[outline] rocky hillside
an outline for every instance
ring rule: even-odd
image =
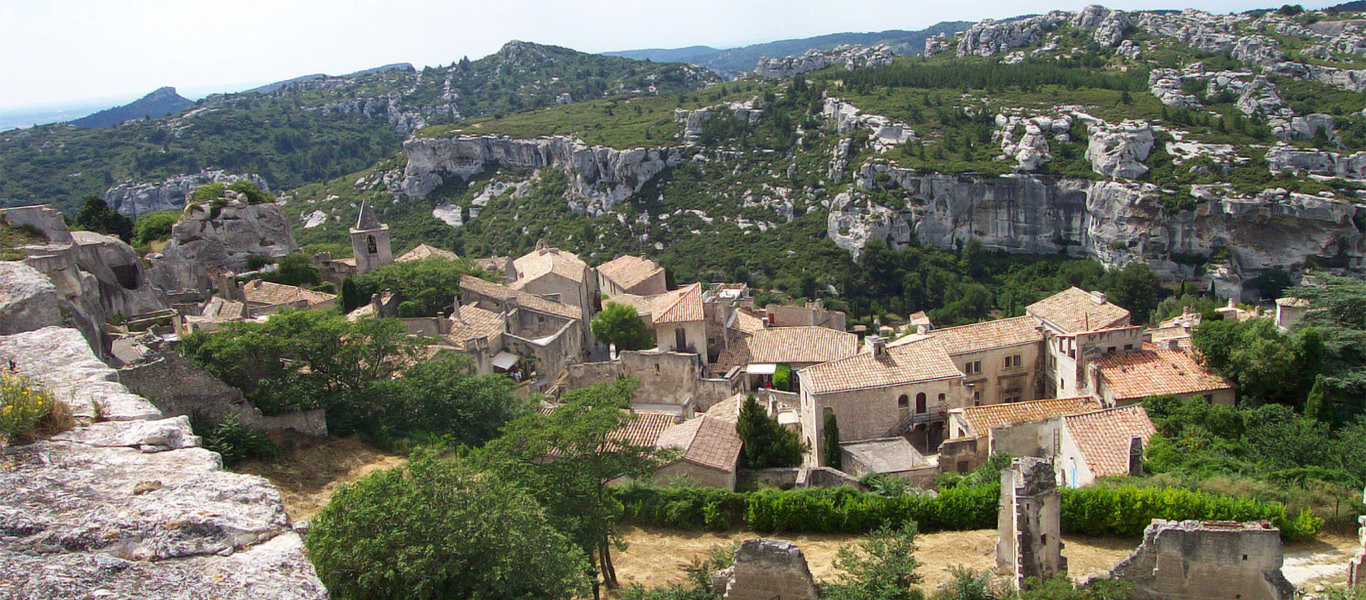
[[[103,110],[69,122],[72,126],[86,128],[111,127],[136,119],[153,119],[177,113],[192,105],[191,101],[179,95],[174,87],[163,87],[129,104]]]
[[[842,272],[875,240],[898,248],[921,243],[956,248],[972,239],[1007,252],[1087,257],[1112,267],[1143,260],[1168,278],[1255,300],[1260,279],[1278,273],[1295,276],[1307,269],[1362,271],[1366,161],[1366,102],[1360,94],[1366,74],[1366,20],[1344,13],[1214,15],[1197,11],[1150,13],[1090,8],[974,25],[961,35],[930,38],[924,57],[834,63],[793,78],[750,78],[686,95],[586,103],[423,130],[405,145],[408,154],[374,169],[286,194],[285,208],[301,220],[300,243],[339,242],[361,196],[384,208],[399,243],[436,242],[470,255],[524,251],[542,236],[600,259],[622,250],[656,255],[683,277],[733,277],[742,270],[793,281],[807,273],[838,290]]]
[[[0,133],[0,198],[13,205],[51,203],[70,209],[86,194],[104,194],[119,186],[163,186],[165,181],[210,170],[255,175],[274,189],[287,189],[361,170],[400,150],[405,135],[426,126],[586,100],[625,95],[673,94],[693,90],[718,79],[714,74],[692,65],[649,63],[582,53],[564,48],[512,41],[495,54],[478,60],[462,59],[444,67],[415,70],[402,64],[338,77],[306,77],[257,91],[209,96],[176,115],[131,121],[118,126],[92,129],[60,124]]]

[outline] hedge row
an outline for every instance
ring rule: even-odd
[[[999,493],[999,485],[951,488],[934,497],[906,495],[892,498],[848,488],[775,490],[741,493],[709,488],[633,486],[617,490],[617,499],[623,504],[625,520],[635,524],[689,530],[709,529],[722,530],[745,528],[758,532],[832,532],[857,534],[909,519],[916,521],[921,532],[991,529],[996,527]],[[1231,497],[1181,489],[1123,486],[1064,490],[1062,498],[1062,525],[1065,533],[1138,537],[1153,519],[1231,521],[1269,520],[1281,529],[1283,537],[1290,540],[1314,538],[1322,521],[1307,512],[1292,520],[1283,505],[1246,498]]]

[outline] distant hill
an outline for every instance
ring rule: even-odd
[[[973,23],[962,21],[938,23],[926,29],[914,31],[890,30],[879,32],[845,32],[806,38],[783,40],[728,49],[717,50],[702,46],[671,49],[653,49],[610,52],[606,55],[658,62],[679,61],[705,67],[729,77],[734,77],[753,70],[761,58],[796,56],[813,49],[827,50],[843,44],[869,45],[886,44],[893,46],[899,54],[912,55],[922,53],[926,39],[943,32],[955,33],[964,31]]]
[[[95,128],[115,126],[134,119],[149,118],[158,118],[179,112],[191,106],[193,102],[179,95],[174,87],[163,87],[129,104],[100,111],[85,117],[70,121],[71,125],[84,128]]]
[[[1324,10],[1336,10],[1342,12],[1366,12],[1366,0],[1355,0],[1357,1],[1347,2],[1330,7]]]

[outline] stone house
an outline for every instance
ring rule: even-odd
[[[1122,406],[1136,403],[1148,397],[1163,395],[1173,395],[1185,398],[1199,397],[1210,403],[1232,406],[1236,399],[1235,389],[1232,383],[1222,377],[1207,370],[1197,363],[1191,351],[1166,349],[1145,349],[1137,351],[1104,355],[1095,360],[1090,371],[1090,390],[1107,406]]]
[[[698,354],[703,357],[709,356],[709,334],[701,284],[695,283],[679,289],[651,298],[651,320],[654,328],[657,347],[664,351]]]
[[[941,341],[955,364],[964,373],[971,406],[976,406],[1033,400],[1039,397],[1042,381],[1037,367],[1042,355],[1043,334],[1035,317],[1023,316],[929,331],[928,335]]]
[[[536,295],[466,275],[460,279],[462,314],[467,306],[474,306],[489,312],[501,314],[507,325],[503,335],[503,344],[507,352],[518,357],[514,362],[524,371],[534,373],[542,389],[548,388],[568,365],[584,360],[585,356],[582,314],[577,306],[559,303]],[[504,371],[512,366],[503,366]]]
[[[436,258],[448,260],[459,260],[459,256],[452,252],[434,247],[424,243],[422,243],[409,250],[394,260],[394,262],[406,262],[431,258]]]
[[[1123,407],[1105,409],[994,428],[991,432],[989,454],[1005,452],[1013,455],[1047,458],[1053,461],[1060,485],[1075,488],[1091,485],[1099,477],[1131,474],[1141,468],[1143,450],[1156,429],[1140,404]]]
[[[656,470],[655,477],[662,480],[684,482],[700,486],[734,490],[739,466],[742,444],[734,422],[703,415],[672,426],[661,433],[656,441],[656,446],[660,448],[672,448],[680,454],[677,459]]]
[[[1130,325],[1130,314],[1128,310],[1110,303],[1104,294],[1087,292],[1076,286],[1026,307],[1026,314],[1039,320],[1043,337],[1045,358],[1043,397],[1070,397],[1090,394],[1087,373],[1089,362],[1103,355],[1142,349],[1142,328]]]
[[[949,438],[940,446],[939,465],[943,472],[970,472],[989,458],[1001,443],[995,441],[995,434],[1015,426],[1043,421],[1068,415],[1090,412],[1102,408],[1098,402],[1089,398],[1068,398],[1064,399],[1044,399],[1012,403],[966,407],[949,411]]]
[[[623,255],[597,267],[599,290],[609,297],[624,294],[632,294],[640,296],[649,296],[665,293],[667,289],[665,271],[655,262],[642,257]]]
[[[923,454],[934,453],[945,436],[948,409],[962,407],[964,400],[963,374],[950,359],[942,343],[936,338],[927,337],[895,347],[888,347],[883,338],[869,337],[866,351],[854,356],[808,367],[799,371],[802,433],[815,458],[824,453],[823,423],[826,412],[833,412],[840,431],[842,444],[903,435]]]
[[[909,480],[918,485],[931,487],[939,471],[939,467],[915,449],[904,437],[896,436],[841,444],[842,471],[855,478],[861,478],[866,475],[875,473],[891,475]]]
[[[275,283],[262,280],[253,280],[245,283],[242,287],[247,313],[254,317],[273,313],[285,308],[309,310],[330,310],[336,307],[337,296],[300,287]]]
[[[846,328],[846,315],[841,311],[826,311],[820,299],[814,301],[810,301],[801,306],[772,304],[762,309],[767,325],[771,327],[783,327],[806,326],[824,327],[843,332]]]
[[[788,365],[794,372],[812,365],[833,361],[853,356],[859,352],[859,343],[856,335],[823,327],[809,326],[761,328],[739,341],[746,364],[746,372],[751,378],[751,389],[767,380],[776,372],[778,365]]]
[[[1304,316],[1308,311],[1310,306],[1308,301],[1301,298],[1283,297],[1276,300],[1275,324],[1283,331],[1290,331]]]
[[[584,323],[583,331],[585,344],[591,344],[591,336],[587,323],[595,311],[597,300],[597,281],[592,269],[575,254],[546,246],[542,241],[533,251],[514,260],[514,266],[517,277],[509,286],[513,289],[577,308]]]
[[[503,336],[507,329],[507,322],[504,314],[491,312],[475,305],[463,306],[456,302],[454,311],[448,319],[449,326],[444,336],[444,341],[456,349],[471,356],[478,374],[487,374],[508,369]],[[493,362],[500,357],[501,361],[497,368]]]

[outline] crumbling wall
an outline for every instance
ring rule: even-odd
[[[1361,587],[1366,588],[1366,516],[1362,516],[1358,518],[1361,525],[1359,532],[1359,538],[1362,547],[1358,551],[1356,555],[1349,564],[1349,572],[1348,585],[1354,587]],[[1366,503],[1366,492],[1363,495],[1363,502]]]
[[[700,412],[740,392],[741,380],[740,375],[730,378],[702,378],[700,365],[696,354],[652,351],[622,351],[616,361],[574,364],[568,365],[566,377],[561,380],[565,389],[576,389],[620,377],[634,377],[640,382],[633,401],[642,404],[685,406],[692,404]]]
[[[1239,598],[1243,600],[1283,600],[1293,597],[1294,587],[1281,572],[1283,556],[1279,530],[1266,522],[1213,522],[1155,520],[1146,528],[1142,543],[1136,551],[1111,571],[1111,577],[1134,584],[1132,598],[1136,600],[1201,600],[1209,598]]]
[[[17,370],[45,386],[54,396],[70,403],[80,423],[75,429],[35,443],[0,449],[0,597],[38,600],[74,598],[184,598],[322,600],[328,596],[307,557],[300,535],[291,526],[278,491],[263,478],[223,471],[219,455],[201,448],[184,417],[165,419],[151,403],[117,384],[116,373],[98,360],[79,331],[59,326],[0,337],[0,355],[17,356]]]
[[[817,598],[817,589],[803,553],[794,543],[767,539],[750,539],[744,541],[736,552],[734,565],[722,577],[727,579],[724,596],[724,600],[799,600]]]
[[[128,388],[152,401],[165,416],[193,416],[200,415],[216,420],[232,413],[245,425],[268,431],[288,430],[316,437],[325,437],[327,433],[325,413],[322,409],[271,416],[267,416],[245,399],[240,391],[220,380],[175,352],[148,353],[141,361],[118,370],[119,381]]]
[[[1018,588],[1024,587],[1027,579],[1046,579],[1067,572],[1067,562],[1061,553],[1064,546],[1060,534],[1061,497],[1051,461],[1029,457],[1015,458],[1010,467],[1002,471],[1000,509],[998,515],[997,568]]]

